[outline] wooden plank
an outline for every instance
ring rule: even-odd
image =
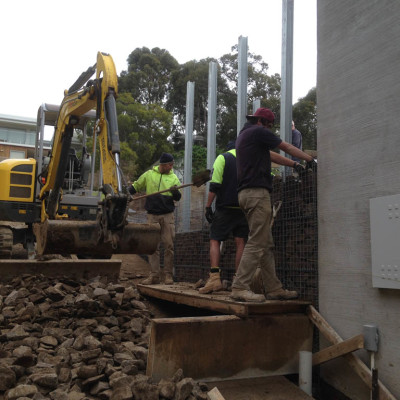
[[[215,311],[220,313],[236,315],[242,317],[246,317],[252,315],[279,314],[286,313],[306,313],[306,308],[311,302],[299,300],[289,300],[285,301],[275,300],[271,300],[260,303],[248,303],[235,301],[230,298],[230,292],[219,292],[211,294],[201,294],[195,289],[193,284],[182,282],[172,285],[137,285],[138,290],[142,295],[189,306],[199,308]]]
[[[334,344],[337,344],[343,342],[343,340],[314,307],[310,305],[307,310],[307,314],[310,319],[324,336],[327,340]],[[370,390],[372,387],[372,375],[370,369],[355,355],[351,353],[343,356],[345,359],[367,386]],[[378,381],[379,389],[379,399],[382,400],[397,400],[382,383],[381,381]]]
[[[210,400],[225,400],[225,399],[219,391],[217,387],[214,387],[212,390],[207,393],[207,399]]]
[[[343,341],[339,343],[324,349],[318,352],[313,354],[312,359],[312,365],[315,366],[339,357],[352,352],[356,350],[364,348],[364,336],[361,334],[349,339]]]
[[[230,400],[310,400],[313,398],[304,392],[295,384],[282,376],[273,376],[261,378],[243,379],[213,382],[225,399]]]
[[[77,279],[82,278],[91,278],[97,276],[107,276],[110,280],[117,281],[119,278],[120,270],[122,261],[117,259],[99,259],[95,260],[91,259],[51,259],[43,261],[41,260],[31,260],[12,259],[8,260],[0,260],[0,276],[3,281],[13,278],[22,274],[42,274],[49,277],[61,277],[66,276]]]
[[[152,319],[146,373],[156,382],[163,378],[168,379],[181,367],[185,376],[189,376],[195,379],[209,382],[226,379],[252,378],[263,376],[282,375],[298,373],[299,351],[303,350],[311,351],[313,327],[311,322],[305,314],[297,313],[293,314],[269,314],[245,319],[232,315],[220,315],[200,317],[163,318]]]

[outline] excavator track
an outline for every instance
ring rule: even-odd
[[[0,226],[0,259],[7,259],[11,258],[12,253],[13,239],[13,235],[12,230],[8,227],[4,226]]]

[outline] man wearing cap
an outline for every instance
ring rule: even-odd
[[[174,247],[175,230],[174,217],[175,201],[179,201],[181,197],[180,191],[177,189],[159,194],[155,194],[146,198],[145,206],[149,223],[159,223],[161,227],[161,241],[164,246],[164,266],[165,284],[173,284],[173,269]],[[145,192],[147,195],[170,188],[181,185],[179,180],[172,170],[174,162],[173,156],[168,153],[162,153],[158,166],[156,166],[142,174],[132,185],[128,190],[132,194],[139,192]],[[155,253],[149,256],[149,260],[151,272],[148,278],[140,283],[147,285],[156,284],[160,283],[160,257],[159,244]]]
[[[234,300],[253,302],[263,302],[266,298],[270,300],[282,300],[298,298],[297,292],[283,289],[282,284],[276,275],[273,249],[274,245],[270,226],[271,216],[271,210],[270,193],[272,189],[271,161],[297,169],[300,167],[298,163],[288,158],[280,156],[270,150],[278,148],[295,157],[307,161],[307,167],[312,168],[315,162],[313,158],[294,146],[282,140],[271,132],[275,117],[272,111],[266,108],[258,108],[254,115],[247,115],[247,120],[236,141],[237,168],[238,180],[238,194],[239,204],[246,216],[249,226],[249,237],[244,249],[242,257],[232,285],[232,292],[231,296]],[[265,295],[253,293],[250,289],[250,284],[257,267],[260,267]]]
[[[218,156],[213,165],[213,171],[210,183],[205,215],[207,220],[210,224],[210,258],[211,268],[209,278],[204,287],[200,288],[199,292],[203,294],[219,291],[223,288],[220,276],[220,243],[228,239],[231,232],[234,238],[236,247],[235,266],[237,270],[249,231],[247,221],[244,214],[239,205],[237,191],[237,176],[236,159],[235,140],[228,143],[226,152]],[[216,198],[216,209],[213,213],[211,206]]]

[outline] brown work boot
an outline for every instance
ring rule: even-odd
[[[219,291],[223,289],[223,286],[220,277],[220,272],[210,272],[210,274],[205,286],[199,289],[199,293],[204,294]]]
[[[167,272],[165,274],[164,284],[168,285],[172,285],[174,283],[172,274]]]
[[[267,293],[266,298],[268,300],[286,300],[295,299],[298,297],[298,293],[295,291],[291,291],[281,288],[280,289]]]
[[[263,294],[256,294],[249,290],[244,290],[232,288],[232,292],[230,296],[232,299],[245,302],[263,302],[266,300]]]
[[[160,283],[160,279],[159,274],[155,273],[151,273],[148,278],[144,279],[141,283],[143,285],[149,285],[158,284]]]

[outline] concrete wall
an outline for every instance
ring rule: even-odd
[[[318,0],[318,66],[317,89],[318,113],[318,160],[319,274],[320,312],[344,339],[360,333],[364,324],[375,323],[380,327],[380,345],[376,360],[380,379],[396,397],[400,399],[400,290],[372,288],[369,213],[369,199],[377,197],[400,193],[400,133],[399,129],[400,105],[400,2],[396,0]],[[364,399],[369,398],[364,386],[342,361],[326,363],[321,371],[327,381],[353,399]],[[368,363],[369,358],[365,350],[361,350],[356,353]]]

